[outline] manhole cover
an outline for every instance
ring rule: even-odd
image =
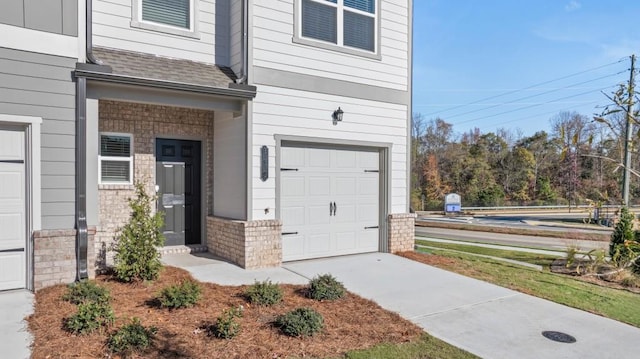
[[[544,337],[553,341],[563,343],[574,343],[577,341],[576,338],[568,334],[556,331],[543,331],[542,334]]]

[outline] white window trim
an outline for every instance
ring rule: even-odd
[[[373,59],[381,60],[380,46],[381,34],[381,15],[380,0],[375,0],[374,29],[375,52],[357,48],[342,45],[344,36],[343,31],[343,19],[345,6],[343,4],[343,0],[337,0],[337,4],[329,2],[316,0],[311,0],[327,5],[337,7],[337,22],[338,26],[337,33],[337,44],[316,39],[302,36],[302,0],[295,0],[294,5],[294,35],[292,39],[293,43],[315,47]],[[355,9],[347,7],[348,11],[369,16],[372,14]]]
[[[166,33],[191,38],[200,39],[198,15],[199,13],[199,0],[190,0],[190,29],[187,29],[149,21],[142,20],[142,0],[132,0],[132,13],[130,25],[132,27],[153,31]]]
[[[98,162],[98,185],[132,185],[134,180],[133,164],[134,154],[134,148],[133,135],[129,133],[103,132],[100,132],[98,142],[99,149]],[[114,156],[104,156],[100,155],[101,141],[101,136],[103,135],[129,137],[130,141],[130,157]],[[129,162],[129,172],[130,176],[129,181],[125,182],[113,181],[102,181],[102,160],[110,161],[114,161]]]

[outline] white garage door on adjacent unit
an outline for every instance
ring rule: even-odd
[[[283,146],[281,150],[280,167],[280,216],[283,223],[283,260],[288,261],[360,253],[379,251],[379,224],[380,210],[379,201],[380,191],[379,152],[375,150],[370,151],[345,149]]]
[[[26,239],[26,222],[25,183],[25,135],[24,131],[4,129],[0,128],[0,290],[26,288],[26,255],[25,251]]]

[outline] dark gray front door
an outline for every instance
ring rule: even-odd
[[[201,143],[197,141],[166,139],[156,139],[156,182],[158,186],[158,209],[165,213],[165,223],[163,230],[166,240],[165,245],[201,244]]]

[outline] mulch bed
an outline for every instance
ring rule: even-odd
[[[109,354],[106,345],[108,334],[135,317],[140,318],[143,325],[157,327],[158,331],[153,347],[143,353],[135,354],[133,358],[250,358],[323,357],[339,355],[350,350],[368,348],[380,343],[400,343],[418,339],[422,332],[420,328],[394,313],[388,312],[373,302],[350,293],[336,302],[320,302],[304,297],[304,286],[282,285],[285,301],[272,307],[252,306],[241,296],[247,286],[223,286],[202,282],[202,298],[195,307],[170,311],[153,306],[153,300],[162,288],[192,278],[188,272],[177,268],[165,267],[158,280],[150,283],[126,284],[120,283],[105,275],[96,277],[98,284],[109,289],[112,298],[111,303],[117,318],[114,327],[87,335],[73,335],[63,329],[63,320],[76,312],[76,306],[61,299],[67,288],[62,284],[36,292],[34,314],[28,317],[29,329],[33,335],[32,358],[120,358]],[[275,317],[298,307],[312,307],[323,315],[325,325],[322,333],[308,338],[293,338],[283,335],[271,324]],[[243,316],[237,320],[242,330],[235,338],[227,340],[209,336],[205,328],[213,324],[218,316],[225,310],[237,306],[244,306]]]

